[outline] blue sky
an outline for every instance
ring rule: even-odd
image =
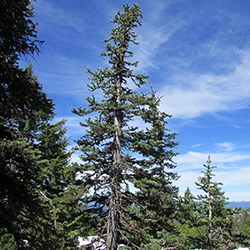
[[[81,136],[83,131],[79,124],[80,119],[71,113],[72,109],[86,104],[84,98],[88,95],[87,86],[89,76],[86,71],[87,67],[93,69],[100,68],[106,65],[106,59],[99,56],[104,47],[103,40],[108,37],[112,26],[110,22],[117,11],[122,10],[122,3],[139,3],[143,12],[142,27],[137,29],[139,45],[133,49],[135,59],[139,61],[138,72],[148,75],[151,83],[157,92],[162,98],[161,109],[174,116],[169,122],[170,131],[178,133],[177,140],[181,143],[177,149],[178,155],[175,159],[178,165],[177,170],[181,177],[176,184],[180,187],[181,194],[189,186],[194,194],[198,193],[193,182],[200,176],[208,156],[211,155],[212,163],[217,166],[215,180],[223,183],[223,189],[229,199],[235,201],[250,200],[250,18],[249,13],[250,1],[244,0],[159,0],[127,1],[97,0],[93,1],[81,0],[36,0],[35,5],[36,20],[39,24],[38,29],[38,37],[45,41],[40,54],[32,62],[35,72],[49,97],[53,98],[56,106],[56,119],[67,118],[68,137],[73,141]]]

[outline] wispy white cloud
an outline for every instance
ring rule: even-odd
[[[234,144],[230,142],[222,142],[214,144],[217,146],[220,151],[225,151],[229,152],[234,150],[235,148]]]
[[[147,70],[151,68],[158,68],[160,64],[155,63],[156,57],[162,48],[163,45],[180,29],[185,25],[185,20],[179,17],[174,17],[168,18],[168,22],[162,21],[165,19],[164,12],[168,7],[169,3],[165,1],[158,1],[156,5],[153,1],[148,7],[151,9],[143,19],[143,26],[139,30],[139,34],[138,38],[139,46],[136,46],[134,56],[135,60],[139,60],[138,70]]]
[[[234,169],[231,171],[225,171],[217,172],[216,175],[215,180],[223,183],[225,187],[236,187],[241,185],[246,186],[246,185],[250,185],[250,165],[242,167],[240,166],[235,169]]]
[[[250,160],[250,156],[249,152],[244,153],[235,151],[229,152],[215,153],[190,151],[185,154],[179,155],[175,158],[178,164],[178,169],[180,172],[184,172],[190,170],[197,169],[201,169],[204,163],[205,164],[206,162],[209,154],[211,157],[212,161],[214,165],[222,165],[223,167],[227,164],[232,163],[238,163],[242,161]]]
[[[82,18],[78,16],[69,9],[65,10],[66,9],[60,9],[58,4],[57,6],[53,5],[53,3],[46,1],[47,2],[42,1],[42,2],[38,1],[37,5],[36,3],[37,12],[39,12],[39,15],[43,15],[44,19],[42,20],[45,21],[51,25],[56,25],[60,27],[67,27],[72,28],[78,32],[82,32],[86,27],[86,26]]]
[[[161,106],[162,110],[166,110],[176,118],[184,119],[197,117],[207,113],[215,113],[219,111],[226,111],[232,109],[247,108],[247,104],[250,100],[250,74],[249,70],[250,66],[250,51],[243,51],[239,54],[241,55],[241,60],[234,70],[227,75],[221,76],[210,74],[199,74],[199,75],[192,73],[181,72],[173,79],[176,84],[163,87],[160,91],[160,94],[163,95]]]
[[[70,95],[74,94],[77,99],[78,96],[82,96],[83,91],[87,84],[83,84],[85,80],[87,83],[87,74],[82,65],[85,64],[81,58],[74,58],[63,56],[59,54],[54,55],[42,55],[39,65],[34,66],[43,66],[43,70],[38,69],[37,74],[39,78],[43,83],[49,93],[65,94],[65,93]]]
[[[191,148],[197,148],[202,146],[204,144],[201,143],[192,145],[191,144]]]

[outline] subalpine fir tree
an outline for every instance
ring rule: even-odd
[[[87,208],[83,209],[83,213],[89,214],[91,222],[98,232],[106,237],[107,250],[117,249],[118,243],[125,243],[134,249],[142,243],[144,233],[152,233],[153,229],[147,229],[148,226],[157,226],[157,230],[166,227],[167,221],[173,210],[176,191],[171,182],[178,177],[173,172],[174,165],[172,157],[176,154],[172,151],[176,144],[174,140],[174,134],[169,133],[166,127],[166,120],[169,116],[163,112],[159,111],[159,99],[151,88],[145,94],[141,90],[147,84],[147,77],[133,72],[133,67],[137,66],[137,62],[132,62],[133,53],[130,49],[131,44],[137,44],[136,40],[137,36],[134,29],[141,24],[142,13],[138,5],[129,6],[124,4],[124,11],[116,13],[113,23],[117,25],[111,32],[110,36],[106,41],[106,50],[100,55],[108,57],[109,67],[99,69],[95,72],[88,70],[92,77],[89,89],[97,94],[87,97],[88,107],[75,109],[74,113],[87,117],[80,124],[86,128],[86,132],[78,142],[79,148],[82,152],[81,158],[83,162],[81,171],[83,190],[89,193],[83,197],[83,203],[88,204]],[[133,125],[137,120],[138,126]]]
[[[236,248],[240,246],[246,246],[246,247],[250,245],[250,209],[248,208],[244,208],[237,207],[231,212],[233,212],[231,218],[233,222],[233,226],[231,236],[232,234],[232,242],[233,242],[232,246],[235,248]]]
[[[192,194],[190,189],[188,187],[185,192],[183,197],[179,197],[178,209],[177,214],[177,222],[178,220],[177,226],[179,233],[179,240],[183,240],[184,244],[181,249],[191,249],[199,247],[200,238],[201,232],[200,223],[199,218],[200,220],[200,214],[197,208],[198,206],[197,202],[196,201],[196,197]]]
[[[186,224],[190,226],[194,225],[197,221],[197,205],[195,201],[195,197],[191,192],[189,187],[188,187],[185,192],[183,197],[180,197],[179,200],[178,210],[179,214],[179,220],[182,224]]]
[[[13,67],[13,75],[9,75],[9,81],[3,84],[6,89],[1,104],[2,106],[0,119],[1,141],[0,146],[1,168],[0,174],[1,184],[1,195],[0,199],[1,209],[1,227],[6,229],[2,231],[8,232],[15,238],[15,242],[19,245],[23,239],[29,239],[30,244],[40,244],[43,238],[37,235],[45,230],[41,225],[40,218],[44,216],[45,211],[42,210],[39,191],[40,183],[40,153],[36,148],[34,144],[37,138],[36,135],[40,125],[51,118],[53,111],[53,106],[51,100],[47,99],[35,77],[34,78],[30,67],[24,70]],[[41,244],[49,243],[48,239]],[[18,85],[21,91],[16,91]],[[4,106],[7,101],[8,105]],[[40,245],[41,248],[46,246]]]
[[[40,190],[39,191],[45,202],[46,210],[50,211],[44,219],[44,224],[54,229],[49,232],[54,232],[54,244],[50,249],[75,249],[75,240],[80,231],[77,230],[77,225],[73,222],[79,215],[80,208],[78,203],[80,198],[80,194],[82,195],[76,185],[76,173],[79,165],[70,163],[70,159],[72,152],[67,151],[68,141],[65,135],[66,131],[64,127],[65,121],[63,120],[54,124],[46,123],[41,125],[39,134],[37,137],[38,142],[37,146],[41,154],[41,172],[39,177],[41,182]]]
[[[141,167],[138,169],[136,165],[133,182],[135,188],[139,190],[136,193],[137,200],[139,205],[134,207],[138,209],[138,213],[143,219],[142,223],[146,226],[145,232],[147,236],[156,238],[160,231],[170,232],[174,232],[174,226],[172,222],[176,214],[176,207],[178,198],[178,188],[173,185],[173,181],[178,179],[178,175],[173,170],[176,166],[172,159],[176,154],[173,150],[177,144],[174,140],[175,136],[175,133],[170,133],[167,127],[167,123],[166,118],[169,118],[170,116],[159,110],[160,97],[159,99],[153,91],[150,96],[151,100],[148,97],[148,106],[145,110],[145,107],[140,111],[141,119],[146,123],[150,124],[141,135],[140,139],[134,142],[133,145],[137,152],[143,156],[143,160],[140,163]],[[147,207],[147,209],[142,209],[143,207]]]
[[[205,170],[203,172],[203,176],[199,177],[196,183],[198,188],[204,192],[197,196],[199,203],[199,210],[204,222],[207,227],[207,234],[203,243],[203,247],[208,247],[208,249],[218,249],[222,246],[227,245],[229,236],[229,232],[231,231],[232,223],[229,216],[230,210],[225,207],[227,200],[223,191],[221,187],[222,183],[213,181],[213,177],[214,175],[213,170],[217,167],[211,165],[211,159],[209,155],[208,157],[207,164],[204,165]]]
[[[36,25],[32,19],[34,15],[32,6],[29,0],[22,0],[18,1],[12,0],[4,0],[0,2],[0,10],[1,14],[0,21],[0,163],[0,231],[1,235],[0,239],[2,244],[2,239],[9,239],[6,248],[9,249],[18,249],[23,247],[23,240],[27,240],[33,249],[49,249],[51,244],[50,237],[44,236],[44,231],[50,236],[49,229],[42,223],[42,219],[48,212],[42,208],[44,201],[40,192],[41,183],[40,178],[41,169],[40,160],[40,151],[36,148],[37,136],[41,124],[45,123],[53,117],[53,105],[52,100],[48,99],[36,77],[33,76],[32,68],[30,66],[25,69],[19,67],[20,56],[24,57],[39,52],[39,42],[36,35]]]

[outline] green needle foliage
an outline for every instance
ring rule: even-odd
[[[42,247],[41,240],[39,240],[39,235],[43,230],[40,221],[45,212],[41,209],[38,189],[39,185],[39,151],[33,147],[32,142],[36,139],[35,135],[40,124],[48,120],[51,116],[53,112],[53,105],[43,92],[41,86],[33,75],[31,66],[26,69],[21,69],[18,65],[20,57],[29,54],[33,54],[38,51],[39,42],[36,37],[36,24],[32,23],[33,12],[29,1],[6,1],[4,0],[0,2],[0,10],[1,14],[0,23],[0,130],[0,196],[0,221],[1,240],[8,237],[9,241],[3,246],[7,249],[18,249],[21,245],[22,240],[26,239],[38,249]]]
[[[231,218],[233,222],[232,237],[233,245],[234,247],[245,246],[245,247],[249,246],[250,242],[250,211],[249,207],[248,209],[237,208],[233,211],[233,216],[232,214]]]
[[[36,185],[38,185],[38,175],[37,154],[25,139],[11,140],[3,139],[0,144],[1,174],[1,196],[0,201],[1,215],[1,231],[7,231],[13,235],[13,236],[17,242],[22,239],[27,239],[29,236],[25,227],[28,220],[32,219],[35,223],[38,214],[42,216],[39,205],[37,201],[38,197],[38,193],[36,191]]]
[[[37,39],[37,24],[33,22],[32,18],[34,17],[33,7],[30,0],[22,0],[18,1],[14,0],[2,0],[0,6],[1,16],[0,20],[1,24],[0,29],[0,34],[1,38],[0,47],[1,55],[11,63],[17,63],[17,61],[21,55],[33,54],[39,52],[39,46],[41,43],[41,41]]]
[[[53,125],[48,124],[54,115],[52,102],[43,91],[41,85],[33,74],[31,65],[24,69],[20,68],[19,59],[39,52],[39,47],[42,42],[37,40],[36,24],[32,20],[34,13],[30,0],[2,0],[0,4],[0,125],[0,239],[1,249],[23,249],[23,240],[27,240],[31,249],[66,249],[66,244],[73,245],[72,239],[73,235],[69,240],[69,235],[72,231],[71,221],[76,215],[74,209],[77,204],[74,188],[75,177],[74,168],[69,165],[70,154],[66,152],[67,143],[64,136],[63,121]],[[63,241],[63,248],[61,246]]]
[[[213,181],[213,177],[214,175],[213,170],[217,167],[211,165],[211,160],[209,155],[207,162],[204,166],[203,176],[199,177],[198,182],[196,182],[198,189],[202,190],[204,194],[198,195],[197,199],[200,203],[198,208],[201,215],[202,215],[201,220],[203,224],[206,228],[207,236],[203,238],[203,247],[207,247],[209,249],[220,249],[220,247],[227,245],[229,238],[229,232],[231,231],[232,223],[230,219],[230,209],[227,209],[225,206],[227,199],[221,187],[222,183]]]
[[[177,222],[177,226],[179,233],[178,241],[183,243],[183,244],[180,249],[186,250],[200,248],[202,244],[201,243],[206,235],[206,233],[204,233],[204,228],[206,229],[206,226],[204,227],[204,222],[199,219],[204,215],[201,216],[200,212],[198,209],[199,204],[197,202],[195,197],[191,192],[189,188],[187,188],[184,194],[184,196],[179,198]]]
[[[45,123],[41,125],[40,129],[41,131],[37,136],[39,143],[37,146],[41,153],[41,168],[40,179],[41,183],[40,192],[45,203],[43,208],[50,212],[43,219],[46,226],[52,229],[54,240],[52,249],[75,249],[75,240],[78,232],[77,227],[73,222],[78,215],[78,205],[77,203],[80,197],[77,191],[76,181],[75,178],[78,165],[70,163],[70,158],[73,153],[67,151],[68,142],[65,135],[66,131],[64,127],[65,121],[63,120],[53,124]],[[73,233],[75,229],[77,232]]]
[[[88,205],[82,212],[89,215],[89,224],[96,228],[99,233],[105,236],[108,249],[117,249],[117,243],[123,243],[130,245],[135,250],[142,242],[146,242],[145,237],[149,234],[155,234],[155,231],[168,228],[174,210],[176,194],[178,190],[172,186],[172,181],[178,178],[173,171],[175,164],[172,159],[175,154],[173,149],[176,145],[174,133],[170,133],[166,127],[166,118],[171,117],[158,109],[160,100],[147,83],[147,77],[141,74],[134,73],[133,69],[139,63],[132,61],[133,53],[130,49],[130,45],[137,45],[135,28],[141,25],[142,14],[139,5],[128,6],[124,4],[124,10],[116,14],[113,22],[116,26],[112,30],[109,38],[105,40],[106,49],[101,55],[108,58],[109,67],[95,71],[88,70],[92,77],[88,87],[94,93],[87,98],[88,106],[72,110],[77,114],[86,118],[80,124],[86,128],[86,132],[78,142],[78,146],[82,153],[81,158],[83,162],[80,173],[82,178],[82,189],[88,194],[83,196],[83,203]],[[142,92],[147,86],[149,91]]]

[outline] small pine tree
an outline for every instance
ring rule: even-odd
[[[233,222],[232,233],[232,240],[234,248],[241,246],[245,246],[246,247],[250,245],[250,209],[245,209],[237,207],[238,208],[235,208],[232,214],[231,218]]]
[[[204,165],[205,171],[202,172],[204,175],[198,178],[198,182],[196,182],[198,189],[202,190],[203,194],[197,196],[199,202],[199,206],[200,214],[204,217],[204,221],[207,225],[207,241],[203,244],[210,249],[218,249],[220,246],[220,244],[225,245],[227,244],[228,233],[230,229],[232,224],[229,219],[229,210],[225,206],[227,199],[221,187],[223,184],[219,182],[214,182],[213,179],[214,174],[213,171],[216,167],[211,165],[211,159],[209,155],[208,157],[207,164]]]
[[[179,234],[179,238],[183,240],[184,244],[181,249],[190,249],[199,248],[200,237],[202,229],[201,230],[200,224],[200,220],[199,222],[200,215],[197,209],[197,205],[198,206],[196,202],[195,197],[191,192],[189,188],[187,188],[185,192],[183,197],[179,197],[178,209],[177,214],[177,226]]]
[[[186,224],[190,226],[195,225],[195,224],[197,221],[197,205],[195,201],[195,196],[193,195],[188,187],[185,192],[183,197],[180,197],[179,200],[179,210],[178,210],[180,215],[179,217],[179,221],[184,224]]]
[[[53,124],[46,123],[41,125],[39,135],[37,136],[38,142],[37,147],[41,153],[41,173],[39,177],[41,182],[40,193],[46,204],[45,206],[46,210],[50,211],[44,219],[44,224],[53,229],[54,230],[47,230],[54,233],[54,240],[53,249],[74,249],[75,247],[73,242],[76,237],[76,233],[72,233],[72,228],[70,225],[75,218],[77,210],[77,203],[80,197],[76,197],[76,183],[75,179],[77,170],[74,164],[70,163],[70,158],[73,153],[67,151],[68,142],[65,136],[66,130],[64,127],[65,121],[63,120]]]

